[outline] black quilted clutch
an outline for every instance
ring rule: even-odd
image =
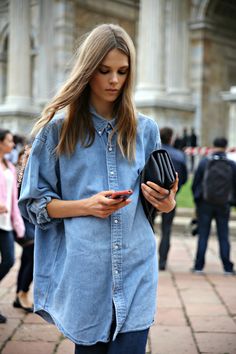
[[[176,179],[176,174],[174,166],[172,161],[167,151],[163,149],[153,151],[149,157],[141,173],[141,183],[145,183],[149,181],[153,182],[166,189],[169,190],[171,189]],[[141,199],[145,213],[152,226],[153,224],[156,209],[144,198],[141,191]],[[162,198],[163,199],[166,197]]]

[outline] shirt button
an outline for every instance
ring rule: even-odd
[[[109,174],[114,175],[114,172],[112,171],[109,172],[111,173]]]
[[[115,274],[118,275],[119,273],[119,271],[117,270],[115,270]]]
[[[114,222],[116,225],[118,223],[118,219],[115,219]]]
[[[112,151],[112,147],[108,147],[110,148],[107,150]]]
[[[115,244],[114,247],[114,249],[119,249],[119,245],[117,244]]]
[[[102,133],[102,131],[100,129],[98,133],[99,133],[100,136]]]

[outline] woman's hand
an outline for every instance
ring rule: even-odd
[[[99,193],[98,193],[91,197],[84,200],[84,208],[85,215],[90,215],[101,218],[106,218],[119,209],[124,207],[130,204],[132,200],[128,199],[127,200],[117,199],[112,199],[108,197],[112,194],[112,191],[103,191]]]
[[[178,175],[176,172],[176,179],[174,184],[170,191],[167,190],[152,182],[147,181],[147,184],[142,184],[141,186],[142,192],[147,201],[151,203],[158,211],[167,213],[174,209],[176,205],[175,196],[178,189]]]
[[[8,211],[5,205],[1,203],[0,204],[0,214],[7,213]]]
[[[119,209],[124,207],[131,203],[130,199],[125,200],[117,199],[112,199],[108,197],[115,191],[103,191],[96,194],[91,197],[79,200],[66,200],[52,199],[47,205],[47,210],[49,217],[54,218],[62,218],[86,216],[93,216],[101,218],[106,218]]]

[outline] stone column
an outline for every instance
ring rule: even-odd
[[[164,78],[165,70],[164,66],[165,54],[165,45],[164,41],[165,37],[165,30],[164,26],[165,18],[165,0],[141,0],[140,7],[139,30],[137,59],[138,68],[137,66],[138,73],[137,78],[136,101],[143,101],[147,100],[150,101],[155,100],[155,97],[161,95],[165,88]]]
[[[187,22],[188,16],[188,4],[186,0],[169,0],[168,17],[168,28],[167,41],[168,45],[167,50],[167,92],[171,94],[180,95],[185,95],[189,93],[188,86],[188,55],[189,43]]]
[[[55,85],[54,60],[54,25],[53,0],[40,0],[40,35],[39,68],[38,90],[39,94],[38,103],[44,105],[52,97],[53,93],[53,88]]]
[[[54,8],[55,10],[55,19],[54,23],[55,27],[55,35],[54,39],[55,45],[55,54],[54,52],[55,60],[55,79],[54,83],[56,88],[62,87],[60,86],[66,79],[71,68],[73,51],[75,49],[74,36],[77,33],[75,28],[76,10],[76,6],[75,1],[67,0],[58,0],[55,4]]]
[[[228,137],[228,146],[231,147],[236,147],[236,86],[232,86],[228,92],[223,92],[221,93],[223,100],[229,103],[229,115],[228,134],[227,139]]]
[[[30,0],[10,0],[9,9],[9,56],[7,84],[7,93],[6,104],[18,109],[28,108],[31,104],[31,88],[30,55]]]

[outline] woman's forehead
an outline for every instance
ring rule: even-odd
[[[128,57],[125,53],[118,49],[112,49],[112,50],[108,52],[108,53],[103,60],[101,64],[101,65],[110,66],[116,65],[123,66],[129,66],[129,61]]]

